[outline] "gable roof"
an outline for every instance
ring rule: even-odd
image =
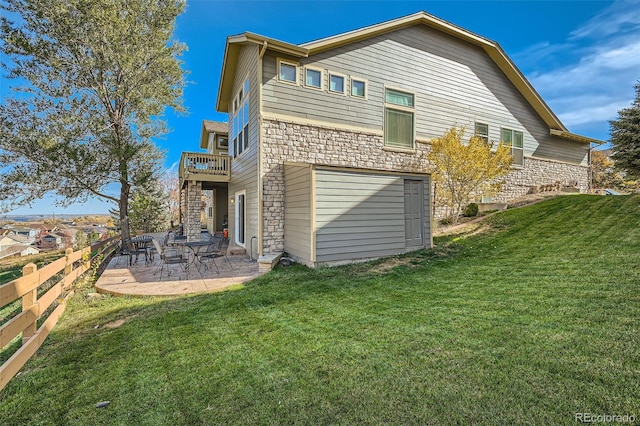
[[[264,50],[269,49],[296,57],[305,57],[331,49],[401,29],[417,25],[425,25],[480,47],[486,52],[549,127],[552,135],[584,143],[604,143],[602,141],[571,133],[553,112],[521,72],[506,54],[497,42],[490,40],[422,11],[414,14],[314,41],[297,45],[288,43],[247,32],[239,35],[228,37],[226,45],[216,108],[219,112],[228,112],[228,102],[231,96],[233,80],[237,64],[240,46],[253,43],[261,46],[261,56]]]
[[[19,234],[8,234],[3,236],[3,238],[7,238],[12,240],[20,244],[24,245],[28,245],[29,243],[29,238]]]
[[[203,120],[202,124],[200,146],[201,148],[206,149],[208,148],[208,134],[211,133],[219,135],[228,135],[228,123],[224,122],[219,122],[207,120]]]

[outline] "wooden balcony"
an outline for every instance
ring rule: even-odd
[[[183,152],[181,158],[179,166],[179,177],[182,188],[185,181],[192,180],[206,182],[229,182],[231,174],[231,157],[227,155],[222,155],[202,153]]]

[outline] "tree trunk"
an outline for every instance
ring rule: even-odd
[[[130,188],[131,188],[130,184],[126,181],[121,181],[121,186],[119,202],[119,214],[121,230],[121,237],[122,247],[127,247],[131,239],[129,224],[128,209]]]

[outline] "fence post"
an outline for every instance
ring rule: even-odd
[[[29,309],[36,303],[37,297],[37,287],[25,294],[22,298],[22,310],[24,311]],[[33,323],[29,324],[22,332],[22,344],[24,345],[35,333],[37,329],[37,318]],[[22,272],[23,276],[24,276],[37,272],[37,267],[34,263],[29,263],[23,267]]]
[[[72,270],[72,262],[69,261],[70,256],[74,253],[72,248],[68,248],[65,250],[66,264],[64,270],[65,277],[71,274]]]
[[[88,245],[90,246],[84,248],[82,252],[82,258],[84,266],[87,270],[91,267],[92,247],[94,246]]]

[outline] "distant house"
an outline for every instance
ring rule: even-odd
[[[63,247],[63,236],[56,233],[51,233],[42,237],[40,243],[40,249],[58,249]]]
[[[50,231],[49,230],[47,226],[45,224],[41,223],[35,223],[30,225],[32,228],[37,230],[37,236],[43,235]]]
[[[20,235],[26,238],[29,242],[29,244],[31,244],[35,242],[40,232],[41,231],[37,228],[27,227],[15,227],[11,229],[18,235]]]
[[[81,229],[87,235],[87,237],[91,237],[92,242],[104,239],[104,237],[108,235],[109,230],[105,227],[99,226],[95,226],[91,227],[87,227]]]
[[[497,43],[422,12],[308,43],[294,44],[247,32],[227,38],[216,108],[218,112],[228,113],[229,123],[204,122],[199,145],[208,153],[183,153],[180,165],[180,184],[184,194],[184,223],[188,240],[200,239],[201,191],[211,191],[209,228],[219,230],[222,217],[227,217],[231,242],[266,264],[284,252],[306,265],[337,264],[391,255],[431,246],[433,188],[423,160],[430,149],[430,140],[456,125],[466,126],[468,133],[510,144],[514,164],[496,201],[507,201],[527,193],[533,186],[570,182],[585,192],[589,186],[588,162],[590,145],[595,139],[571,133],[553,112]]]
[[[24,256],[38,254],[41,252],[35,247],[33,246],[27,246],[29,247],[22,247],[22,249],[20,252],[20,256]]]
[[[3,228],[1,229],[0,230],[0,236],[11,235],[15,235],[15,233],[10,229]]]
[[[82,232],[81,230],[74,228],[69,228],[62,231],[57,232],[63,237],[63,244],[65,248],[70,248],[74,246],[76,242],[76,239],[78,232]]]
[[[11,233],[0,236],[0,251],[7,249],[9,247],[17,245],[23,246],[27,246],[30,244],[28,238],[24,237],[24,236]]]
[[[31,254],[35,254],[40,253],[38,249],[30,245],[30,241],[28,237],[14,233],[13,230],[10,232],[4,232],[4,235],[0,235],[0,259],[13,256],[25,256]]]
[[[17,256],[25,256],[34,254],[38,254],[40,251],[36,248],[32,246],[28,246],[17,244],[5,248],[0,251],[0,260],[8,257]]]

